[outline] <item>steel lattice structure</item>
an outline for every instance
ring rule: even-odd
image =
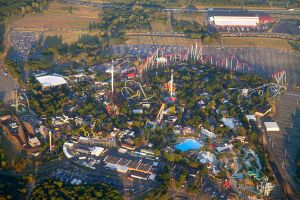
[[[121,89],[121,93],[124,98],[128,100],[132,100],[137,101],[141,104],[146,103],[153,103],[157,102],[157,99],[152,95],[147,96],[143,88],[140,83],[132,80],[127,80],[125,83],[124,87]]]
[[[202,47],[198,48],[198,45],[194,45],[189,48],[183,49],[175,47],[167,50],[166,48],[158,48],[155,53],[146,58],[141,64],[138,69],[138,71],[141,75],[141,73],[149,68],[166,66],[183,62],[193,61],[200,64],[207,64],[232,71],[239,71],[243,73],[254,73],[254,68],[250,65],[240,60],[236,57],[232,55],[228,56],[223,59],[218,58],[214,56],[204,56],[203,54]]]

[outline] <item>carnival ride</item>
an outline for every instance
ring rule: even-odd
[[[172,47],[167,49],[165,48],[159,48],[152,54],[143,61],[140,65],[138,69],[138,73],[142,74],[141,73],[146,70],[150,68],[159,67],[163,67],[168,65],[177,64],[182,62],[186,62],[190,61],[202,64],[210,65],[225,69],[232,71],[238,71],[244,73],[252,73],[256,70],[252,66],[242,61],[235,56],[231,55],[221,59],[214,56],[208,55],[203,55],[202,47],[199,48],[197,44],[190,47],[191,48]]]
[[[244,178],[244,174],[241,172],[240,172],[242,168],[242,166],[239,162],[237,157],[236,156],[233,160],[235,164],[237,169],[233,172],[232,177],[235,179],[242,179]]]
[[[159,124],[163,118],[165,106],[165,102],[164,104],[163,102],[160,108],[156,118],[156,122]]]
[[[89,132],[83,127],[81,127],[80,130],[83,131],[84,135],[89,138],[90,138],[90,132],[92,133],[93,138],[98,138],[98,136],[94,131],[93,132],[91,128],[91,131]]]
[[[283,70],[273,74],[272,77],[277,82],[275,83],[271,83],[265,84],[261,86],[254,88],[246,89],[248,88],[239,89],[241,88],[228,88],[227,91],[232,92],[236,91],[239,93],[239,97],[241,96],[246,98],[250,98],[250,99],[254,96],[264,96],[265,94],[266,99],[273,99],[279,96],[282,89],[286,90],[286,72]],[[266,95],[267,93],[268,95],[268,96]]]
[[[199,48],[197,44],[188,48],[174,47],[165,47],[159,48],[152,54],[143,61],[138,69],[138,73],[142,73],[150,68],[159,67],[164,67],[190,61],[195,62],[200,64],[209,65],[224,69],[231,71],[237,71],[243,73],[253,73],[257,72],[256,68],[242,61],[235,56],[231,55],[226,57],[222,59],[212,56],[208,55],[203,55],[202,47]],[[287,81],[286,71],[282,70],[271,75],[271,76],[277,83],[273,83],[265,84],[256,88],[246,89],[229,88],[232,90],[239,90],[241,95],[248,98],[255,96],[253,95],[260,96],[267,94],[267,93],[271,95],[266,98],[270,99],[278,97],[282,88],[286,89]],[[172,97],[172,86],[168,88]]]
[[[148,104],[155,103],[159,100],[152,95],[147,96],[140,82],[137,82],[133,80],[127,80],[125,83],[124,87],[121,89],[121,93],[122,95],[125,99],[135,101],[139,103],[137,104]]]
[[[270,193],[274,187],[272,183],[268,182],[268,178],[262,171],[263,168],[261,164],[260,160],[258,156],[253,150],[246,148],[242,148],[242,152],[246,153],[245,154],[240,161],[236,156],[233,160],[236,166],[236,170],[233,172],[232,177],[235,179],[244,179],[245,175],[249,177],[253,177],[257,182],[256,187],[252,186],[249,186],[241,184],[238,186],[240,190],[249,192],[254,194],[259,195],[269,196]],[[246,172],[242,172],[243,166],[245,166]]]
[[[12,91],[11,96],[12,94],[13,105],[14,105],[16,109],[16,113],[19,113],[19,108],[20,108],[19,106],[21,105],[30,110],[30,105],[29,100],[26,94],[22,92],[19,92],[18,89],[16,89]],[[26,101],[26,105],[23,103],[21,102],[24,100]]]

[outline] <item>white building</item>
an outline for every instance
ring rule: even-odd
[[[63,146],[63,151],[65,156],[69,159],[73,157],[73,155],[69,153],[68,149],[67,148],[67,147],[65,143]]]
[[[42,85],[42,89],[53,88],[58,86],[67,85],[67,81],[63,78],[64,77],[51,75],[47,75],[45,76],[41,76],[36,78],[38,82]]]
[[[245,115],[245,116],[249,122],[251,120],[256,121],[256,119],[255,115]]]
[[[40,146],[41,144],[37,137],[33,137],[35,138],[31,138],[28,140],[28,144],[32,147]]]
[[[216,135],[212,132],[211,132],[206,129],[202,128],[201,130],[201,134],[210,138],[211,139],[217,138],[216,137]]]
[[[115,170],[122,173],[127,173],[128,169],[128,167],[116,164],[110,163],[108,163],[104,166],[113,170]]]
[[[253,27],[257,26],[258,23],[259,25],[259,17],[257,16],[211,16],[209,19],[210,23],[214,23],[217,26],[240,26]]]
[[[276,132],[280,131],[280,129],[277,123],[275,122],[264,122],[265,127],[267,132]]]
[[[233,147],[232,143],[231,145],[230,143],[229,145],[225,143],[224,146],[222,146],[216,147],[216,149],[219,153],[224,151],[228,149],[230,149],[230,151]]]
[[[216,160],[216,156],[213,154],[207,151],[203,151],[205,152],[200,152],[198,157],[199,161],[203,164],[210,163],[214,163]]]
[[[103,152],[105,149],[101,147],[96,147],[91,151],[91,155],[98,156],[100,156]]]

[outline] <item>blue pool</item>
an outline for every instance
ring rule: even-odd
[[[196,140],[192,139],[186,139],[186,140],[181,143],[180,143],[176,145],[175,144],[175,149],[182,151],[182,152],[191,150],[200,149],[202,146],[202,144]]]

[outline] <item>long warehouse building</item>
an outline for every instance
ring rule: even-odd
[[[260,21],[258,16],[211,16],[209,19],[210,23],[212,23],[216,26],[239,26],[254,27],[258,25]]]

